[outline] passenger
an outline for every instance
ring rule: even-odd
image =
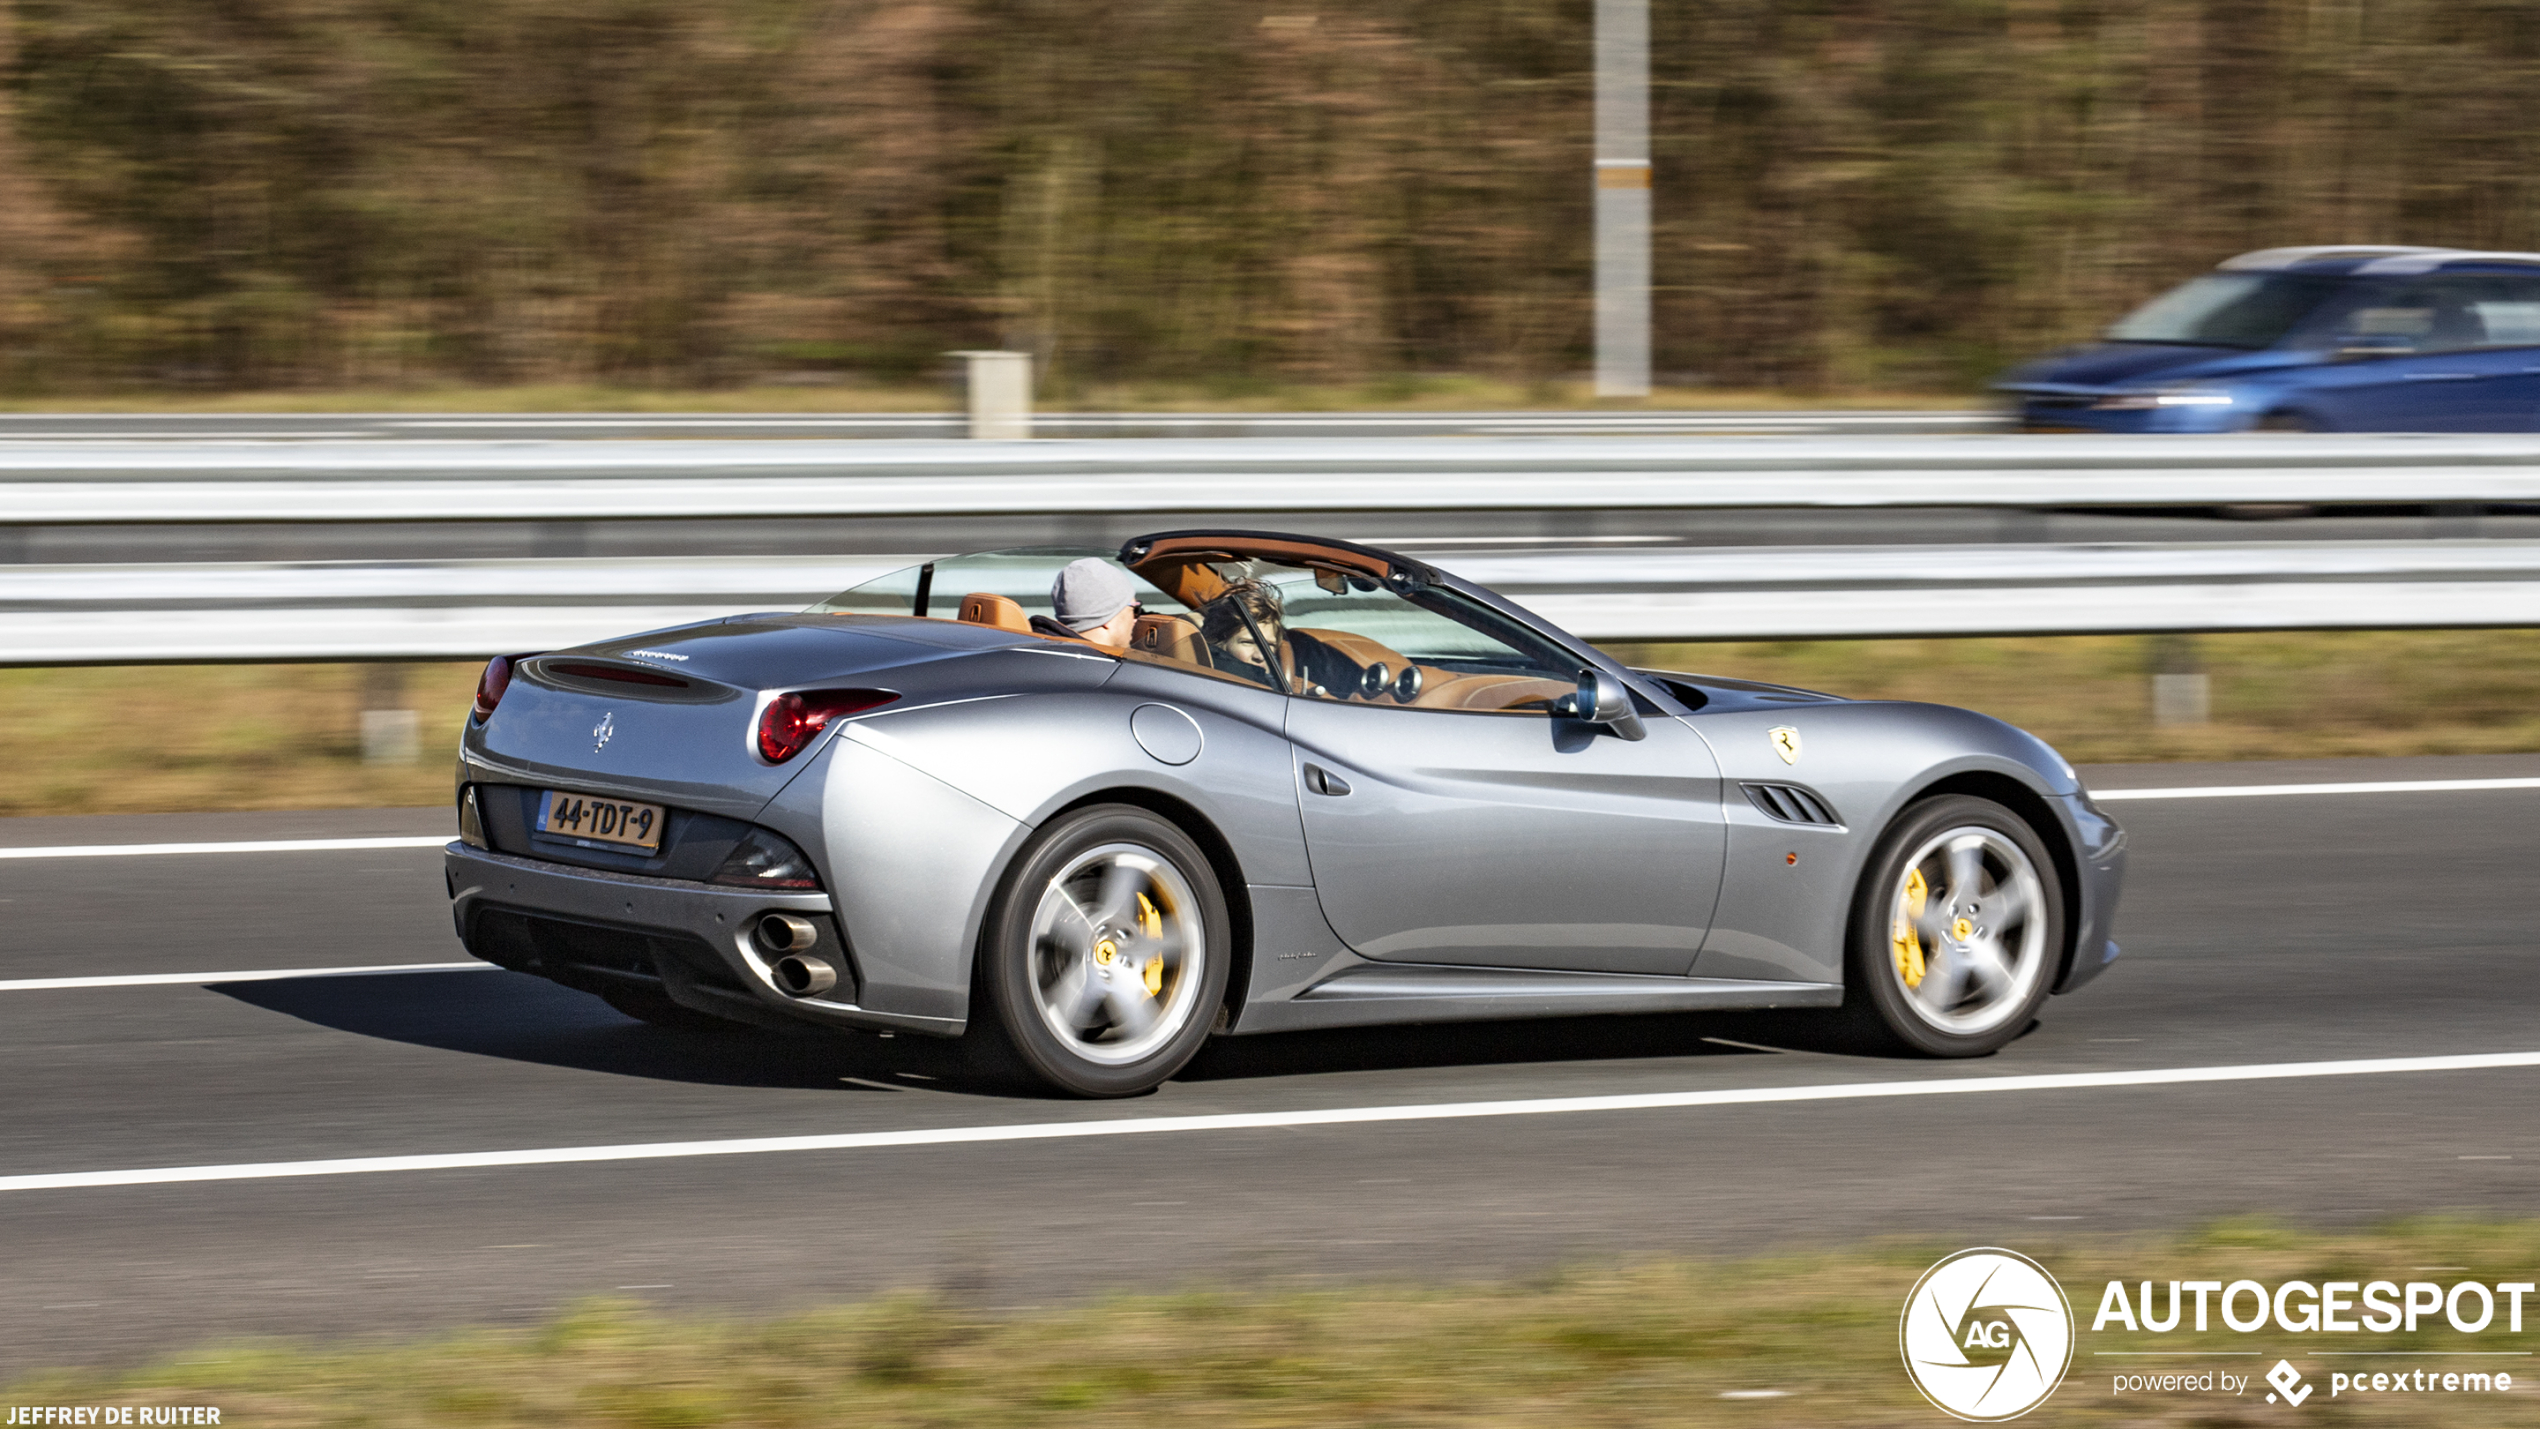
[[[1204,608],[1200,635],[1212,653],[1215,668],[1276,689],[1280,683],[1272,668],[1284,641],[1283,603],[1275,589],[1256,579],[1239,580]]]
[[[1050,592],[1054,616],[1033,616],[1030,623],[1035,633],[1084,640],[1117,654],[1129,649],[1139,611],[1131,579],[1115,565],[1096,556],[1073,561],[1061,570]]]

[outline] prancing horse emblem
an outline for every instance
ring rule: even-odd
[[[601,752],[614,734],[613,712],[604,712],[603,718],[594,728],[592,732],[595,740],[594,753]],[[1792,755],[1786,754],[1784,758],[1792,758]]]
[[[1794,727],[1780,726],[1768,730],[1768,736],[1777,753],[1785,764],[1795,765],[1801,754],[1801,735]]]

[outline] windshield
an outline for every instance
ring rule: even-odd
[[[2213,273],[2194,279],[2148,302],[2106,331],[2108,341],[2118,342],[2221,346],[2254,350],[2272,346],[2321,303],[2337,284],[2331,279],[2277,273]]]
[[[1503,614],[1448,587],[1383,583],[1364,573],[1318,562],[1236,557],[1230,552],[1205,551],[1149,559],[1139,569],[1176,595],[1193,615],[1152,614],[1139,622],[1131,654],[1312,698],[1478,712],[1543,715],[1576,689],[1580,661],[1573,653]]]
[[[1116,551],[1053,546],[1020,548],[945,558],[901,569],[851,588],[805,609],[805,614],[855,614],[955,618],[965,596],[981,593],[1003,596],[1020,606],[1024,617],[1052,615],[1051,591],[1060,570],[1075,560],[1092,557],[1117,565]],[[1186,607],[1130,572],[1142,607],[1164,613],[1185,613]]]

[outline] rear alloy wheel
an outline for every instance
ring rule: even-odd
[[[1099,805],[1061,817],[1034,839],[1010,870],[991,909],[981,949],[978,988],[986,1003],[974,1021],[974,1036],[990,1036],[1020,1069],[1071,1094],[1093,1097],[1125,1096],[1149,1090],[1179,1070],[1206,1040],[1222,1004],[1229,970],[1228,918],[1223,895],[1206,856],[1178,827],[1143,809]]]
[[[1855,898],[1846,1002],[1856,1020],[1915,1053],[1950,1058],[1996,1051],[2027,1028],[2050,988],[2063,946],[2064,904],[2051,859],[2029,824],[2000,804],[1968,796],[1945,796],[1914,805],[1884,835]]]

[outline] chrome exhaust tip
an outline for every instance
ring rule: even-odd
[[[824,959],[796,954],[790,954],[777,960],[772,967],[773,976],[780,989],[790,996],[799,998],[819,995],[834,987],[838,979],[837,969]]]
[[[755,932],[760,945],[773,954],[806,952],[817,944],[819,931],[816,925],[801,917],[779,913],[769,913],[759,920]]]

